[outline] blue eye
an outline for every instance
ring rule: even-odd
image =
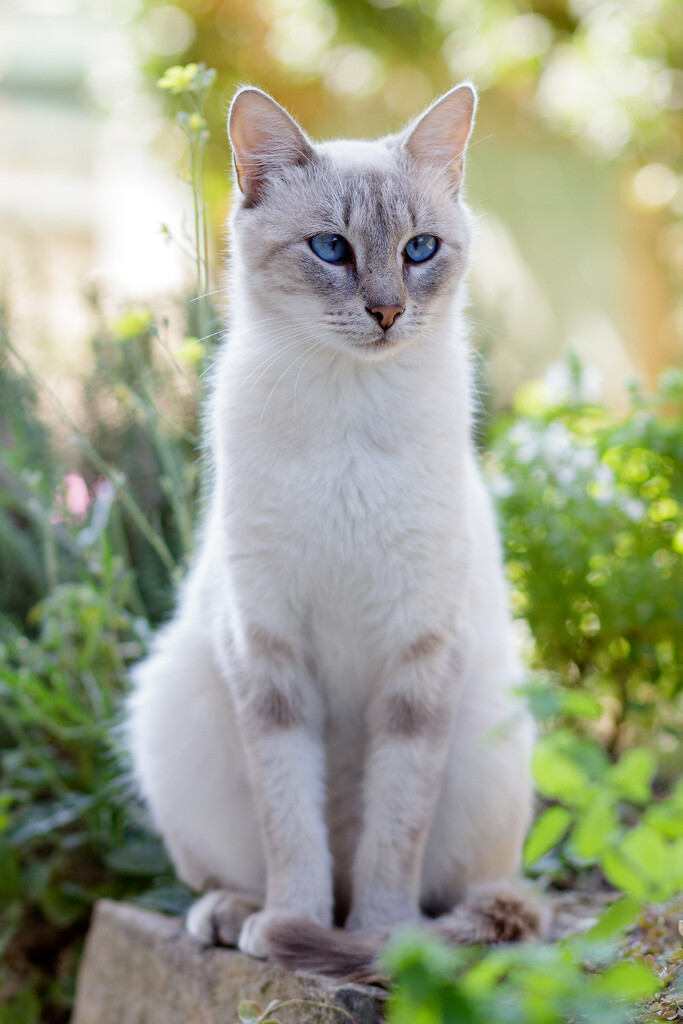
[[[343,262],[349,258],[350,248],[349,244],[342,236],[335,234],[319,234],[309,239],[309,243],[314,253],[323,260],[330,263],[339,263]]]
[[[410,262],[417,263],[424,262],[432,257],[436,252],[438,248],[438,239],[434,236],[430,234],[421,234],[410,239],[407,243],[405,249],[405,254]]]

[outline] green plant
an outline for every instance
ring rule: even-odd
[[[174,66],[167,68],[157,82],[158,87],[172,95],[182,97],[187,109],[175,112],[175,120],[186,138],[189,160],[182,177],[191,186],[193,209],[193,234],[189,244],[189,251],[195,265],[195,297],[197,318],[200,337],[194,340],[201,343],[212,336],[216,325],[208,298],[210,294],[210,265],[209,240],[205,191],[205,155],[210,133],[205,114],[206,101],[216,77],[216,70],[201,63],[191,63],[184,66]],[[171,237],[168,227],[164,226],[163,231]],[[183,248],[185,243],[176,239]]]
[[[69,561],[74,555],[71,539],[55,524],[50,522],[50,496],[60,480],[54,461],[50,432],[37,417],[37,393],[30,381],[10,364],[10,353],[3,342],[5,335],[2,314],[0,310],[0,550],[2,554],[2,571],[0,575],[0,613],[13,614],[19,621],[37,600],[45,594],[56,574],[58,564]]]
[[[387,1014],[390,1024],[562,1024],[568,1021],[589,1024],[621,1024],[634,1019],[634,1003],[650,999],[661,987],[661,981],[647,964],[631,962],[609,962],[614,950],[597,940],[575,939],[548,945],[523,945],[487,950],[477,947],[454,949],[420,935],[408,934],[392,943],[384,958],[386,968],[395,980]]]
[[[157,621],[170,611],[173,587],[191,550],[194,517],[199,485],[199,471],[196,459],[196,361],[181,369],[150,314],[142,318],[139,311],[130,311],[112,324],[102,323],[93,340],[94,369],[84,381],[85,427],[80,427],[47,384],[41,380],[12,343],[0,319],[0,378],[20,396],[23,419],[16,417],[25,430],[39,431],[44,442],[29,452],[19,444],[0,458],[0,532],[7,536],[5,573],[10,592],[4,606],[0,587],[0,612],[22,618],[31,605],[62,580],[98,575],[90,560],[92,542],[105,528],[115,550],[136,573],[136,584],[130,588],[131,609]],[[35,417],[36,396],[41,392],[70,437],[69,455],[52,442],[50,429]],[[71,475],[77,474],[88,493],[85,506],[75,514],[62,494]],[[20,588],[30,570],[31,587]],[[18,588],[24,599],[13,596]]]
[[[551,873],[560,867],[556,861],[544,862],[543,858],[564,840],[561,850],[564,866],[569,865],[575,875],[598,864],[606,881],[629,896],[628,906],[634,918],[645,902],[662,902],[683,889],[683,782],[679,781],[667,797],[656,797],[652,790],[657,761],[650,749],[633,747],[612,764],[598,743],[565,727],[556,730],[539,741],[534,754],[533,767],[536,787],[543,796],[556,801],[537,818],[528,836],[525,848],[525,862],[529,868],[536,867],[538,873]]]
[[[662,378],[657,393],[648,397],[633,389],[630,412],[621,418],[580,399],[580,367],[569,367],[574,390],[561,403],[544,395],[537,384],[526,387],[518,400],[515,421],[496,425],[488,462],[492,485],[498,499],[515,613],[528,621],[534,641],[533,664],[554,671],[566,687],[584,689],[600,699],[602,711],[601,729],[612,755],[647,735],[656,735],[673,756],[680,741],[681,717],[678,697],[683,689],[683,482],[683,371],[670,369]]]
[[[151,905],[176,910],[187,901],[158,840],[150,834],[142,810],[136,803],[116,728],[126,687],[127,666],[144,652],[150,633],[150,620],[169,607],[172,585],[187,549],[196,494],[197,469],[177,385],[180,374],[163,369],[168,361],[151,318],[128,317],[128,337],[122,337],[120,322],[100,330],[89,393],[90,433],[77,427],[50,390],[27,367],[6,336],[0,333],[0,386],[7,396],[0,413],[9,448],[0,455],[0,523],[9,524],[11,543],[0,544],[0,778],[0,1024],[65,1021],[69,1018],[79,951],[93,902],[99,897],[140,898]],[[35,411],[41,389],[71,433],[72,447],[64,453]],[[157,490],[146,487],[142,472],[133,486],[126,481],[143,452]],[[35,568],[26,587],[23,554]]]
[[[0,800],[0,948],[2,959],[0,985],[8,1006],[23,1006],[21,1022],[66,1020],[70,1009],[78,952],[93,903],[98,897],[133,898],[147,891],[147,899],[167,909],[181,906],[182,889],[173,879],[170,865],[159,841],[148,833],[143,814],[134,801],[114,726],[125,688],[125,667],[144,651],[148,625],[125,609],[132,577],[103,538],[99,582],[61,584],[30,613],[37,634],[31,640],[5,620],[0,642],[0,772],[3,782]],[[30,1017],[29,998],[40,1012]]]

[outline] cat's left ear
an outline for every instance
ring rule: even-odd
[[[472,130],[477,101],[476,91],[470,83],[464,83],[450,91],[428,108],[408,131],[403,143],[405,149],[416,162],[444,170],[450,178],[455,191],[459,190],[463,175],[465,149]]]
[[[270,176],[277,174],[278,169],[307,162],[313,159],[313,149],[307,138],[290,115],[266,93],[247,86],[237,93],[231,105],[228,121],[228,131],[233,151],[238,184],[248,202],[254,206],[260,201]]]

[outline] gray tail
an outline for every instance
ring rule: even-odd
[[[526,941],[547,937],[549,927],[549,907],[526,888],[514,883],[498,882],[472,886],[465,899],[450,912],[438,918],[422,924],[423,929],[453,945],[494,944]],[[267,933],[270,958],[286,967],[324,974],[350,982],[388,986],[391,981],[381,971],[378,958],[388,939],[388,933],[383,937],[359,936],[340,929],[328,929],[305,919],[293,917],[272,922]]]
[[[472,886],[466,898],[449,913],[435,920],[429,929],[450,944],[456,945],[512,943],[546,938],[549,932],[550,920],[550,907],[519,883],[497,882]]]
[[[383,977],[376,959],[384,944],[380,939],[374,940],[337,929],[326,928],[306,919],[292,918],[273,922],[268,929],[267,937],[270,959],[289,968],[323,974],[350,982],[369,984],[388,985],[388,979]]]

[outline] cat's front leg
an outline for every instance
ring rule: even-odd
[[[424,633],[402,651],[391,675],[371,704],[368,723],[369,743],[364,782],[364,816],[362,833],[354,864],[352,903],[346,927],[351,930],[367,930],[420,918],[419,895],[423,853],[445,765],[458,680],[450,644],[437,633]]]
[[[324,814],[325,790],[325,758],[323,740],[323,716],[320,698],[307,671],[288,641],[261,626],[250,626],[238,650],[234,643],[223,649],[222,663],[235,703],[265,849],[267,873],[264,909],[246,919],[238,943],[241,950],[259,957],[267,954],[267,928],[274,919],[299,916],[329,927],[332,920],[332,866]]]

